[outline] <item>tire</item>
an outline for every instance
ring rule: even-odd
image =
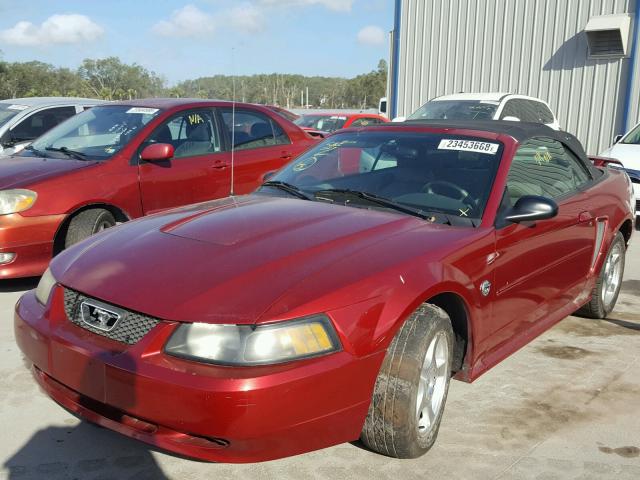
[[[619,295],[624,272],[625,254],[626,247],[624,238],[620,232],[617,232],[610,246],[593,290],[590,301],[576,312],[577,315],[597,319],[604,319],[614,308]]]
[[[361,435],[361,440],[366,447],[381,454],[398,458],[416,458],[427,452],[435,443],[446,400],[451,374],[451,360],[453,356],[453,333],[449,317],[441,308],[425,303],[408,318],[394,338],[389,347],[376,381],[369,409]],[[431,416],[419,411],[418,403],[421,397],[427,399],[432,412]],[[435,369],[429,370],[433,358],[437,358]]]
[[[65,249],[84,239],[107,228],[115,226],[116,222],[114,216],[108,210],[96,208],[83,211],[74,216],[71,220],[68,227],[65,239]]]

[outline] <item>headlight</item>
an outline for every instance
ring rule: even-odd
[[[35,295],[38,302],[43,305],[47,304],[52,290],[56,283],[56,280],[48,268],[42,276],[36,289]]]
[[[0,191],[0,215],[12,214],[24,211],[30,208],[35,202],[37,198],[36,192],[23,189],[15,189],[13,190],[4,190]]]
[[[198,323],[180,325],[172,335],[165,347],[165,353],[204,362],[233,365],[251,365],[279,363],[328,353],[339,350],[340,346],[338,338],[329,319],[322,314],[301,319],[263,326],[243,325],[218,325]]]

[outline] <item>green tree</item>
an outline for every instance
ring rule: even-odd
[[[93,95],[108,100],[115,100],[158,96],[164,91],[165,81],[154,73],[137,64],[128,65],[123,63],[115,56],[102,59],[85,59],[78,70],[78,75],[82,78]]]
[[[187,80],[167,89],[165,79],[137,64],[124,64],[117,56],[102,59],[85,59],[77,70],[56,67],[42,62],[4,62],[0,57],[0,98],[12,98],[26,96],[83,96],[114,100],[153,97],[157,96],[214,98],[266,104],[274,104],[290,108],[301,107],[307,103],[307,90],[309,94],[308,101],[310,105],[323,108],[365,108],[376,107],[379,99],[386,92],[387,64],[383,59],[379,62],[377,70],[349,79],[333,77],[308,76],[275,73],[233,77],[224,75],[218,75]]]

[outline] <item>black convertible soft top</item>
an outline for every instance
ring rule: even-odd
[[[537,123],[494,120],[419,120],[409,120],[402,122],[381,124],[380,126],[403,126],[410,127],[423,126],[427,127],[431,126],[441,128],[456,128],[483,131],[508,135],[520,142],[532,137],[538,137],[542,136],[552,138],[563,143],[586,161],[587,156],[581,144],[577,138],[568,132],[560,131],[555,130],[543,124]]]

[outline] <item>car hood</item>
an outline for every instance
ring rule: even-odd
[[[36,182],[61,175],[65,173],[87,167],[96,162],[79,160],[68,158],[61,159],[24,156],[17,156],[9,156],[0,158],[0,189],[20,188],[27,187]]]
[[[52,263],[53,275],[64,285],[106,302],[167,320],[219,323],[255,323],[275,302],[281,302],[279,312],[285,312],[303,297],[317,298],[335,288],[346,276],[369,275],[366,271],[394,263],[402,255],[411,255],[406,248],[399,248],[396,237],[410,234],[417,229],[440,231],[439,244],[452,244],[449,232],[461,229],[429,224],[417,218],[388,212],[255,194],[196,205],[149,217],[110,229],[62,253]],[[375,246],[379,250],[362,262],[362,256]],[[424,249],[424,243],[412,242]]]
[[[640,171],[640,145],[634,144],[629,144],[617,143],[600,154],[600,156],[614,158],[621,161],[626,168]]]

